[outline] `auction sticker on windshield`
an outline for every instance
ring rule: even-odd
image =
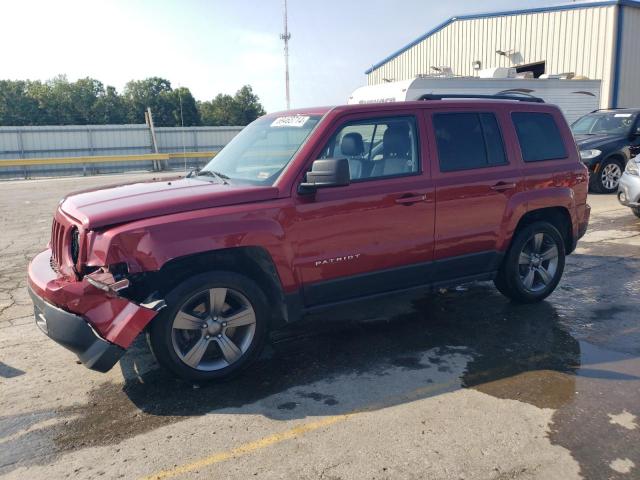
[[[271,127],[296,127],[298,128],[303,126],[309,120],[310,116],[304,116],[296,115],[294,116],[285,116],[276,118],[271,124]]]

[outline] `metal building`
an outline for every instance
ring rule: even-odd
[[[606,0],[586,3],[574,3],[557,6],[452,17],[365,71],[369,85],[408,79],[450,70],[454,76],[476,76],[479,70],[494,67],[513,67],[518,72],[529,72],[534,78],[546,74],[574,73],[576,77],[601,80],[601,107],[633,106],[640,107],[640,2],[628,0]]]

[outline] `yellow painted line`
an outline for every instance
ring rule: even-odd
[[[44,165],[75,164],[85,164],[109,162],[143,161],[164,160],[168,160],[171,158],[212,158],[218,152],[177,152],[173,153],[146,154],[134,155],[93,156],[39,158],[0,160],[0,167]]]
[[[397,404],[403,401],[413,401],[439,390],[445,391],[454,386],[460,386],[459,380],[453,380],[443,384],[435,384],[417,388],[407,393],[390,396],[382,402],[370,405],[361,409],[344,414],[326,417],[322,419],[297,426],[285,431],[273,434],[254,441],[243,444],[230,450],[216,453],[196,461],[169,469],[160,471],[154,474],[142,478],[139,480],[159,480],[171,478],[189,473],[228,460],[240,457],[285,441],[293,439],[310,432],[345,421],[359,413],[368,412]]]
[[[318,421],[307,423],[285,431],[267,436],[255,441],[243,444],[231,450],[214,454],[210,456],[185,465],[162,471],[142,479],[144,480],[159,480],[174,477],[192,472],[199,469],[231,459],[239,457],[284,441],[292,439],[309,432],[315,430],[343,421],[353,414],[345,414],[343,415],[327,417]]]

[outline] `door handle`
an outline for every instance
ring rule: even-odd
[[[503,191],[512,189],[516,188],[516,184],[515,183],[511,183],[503,182],[501,181],[492,186],[491,189],[495,191]]]
[[[395,200],[395,203],[408,205],[419,202],[425,201],[427,197],[426,194],[416,195],[409,194],[404,196],[403,196]]]

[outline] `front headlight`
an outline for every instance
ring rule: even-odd
[[[580,151],[580,155],[583,160],[587,160],[592,159],[597,157],[602,153],[600,150],[594,149],[589,149],[587,150],[582,150]]]
[[[627,174],[639,176],[640,174],[640,167],[637,161],[633,159],[629,161],[628,161],[626,166],[625,171]]]
[[[128,273],[128,269],[127,265],[123,263],[111,265],[108,267],[103,267],[89,274],[84,277],[90,284],[97,288],[106,292],[116,293],[121,290],[128,288],[130,285],[130,281],[126,276]]]

